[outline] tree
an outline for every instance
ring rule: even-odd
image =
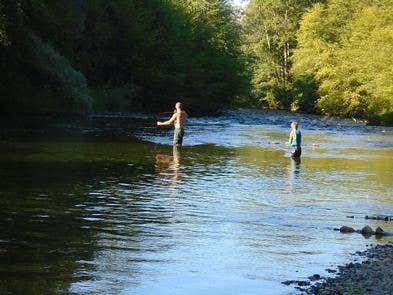
[[[203,114],[216,111],[231,104],[237,96],[244,94],[246,87],[246,78],[240,52],[240,28],[231,5],[225,0],[73,0],[50,1],[46,0],[1,0],[0,7],[0,46],[9,42],[8,49],[0,52],[2,71],[8,75],[7,84],[0,85],[0,104],[15,111],[22,108],[35,112],[63,112],[88,110],[91,105],[98,111],[154,111],[180,99],[194,110],[193,114]]]
[[[320,97],[317,102],[317,107],[324,113],[329,115],[350,116],[369,118],[379,115],[387,114],[393,111],[393,86],[391,82],[393,63],[390,56],[393,49],[393,17],[391,13],[393,4],[390,0],[377,2],[364,0],[349,1],[331,0],[324,4],[318,4],[313,7],[304,15],[298,35],[299,46],[294,55],[294,71],[298,76],[312,75],[319,84],[318,90]]]
[[[305,9],[310,6],[313,1],[277,0],[252,0],[246,10],[243,22],[243,27],[245,43],[243,48],[245,53],[249,58],[248,63],[252,77],[252,84],[253,94],[259,102],[271,108],[289,108],[293,99],[293,76],[291,70],[291,58],[293,50],[296,46],[296,33],[301,16]]]

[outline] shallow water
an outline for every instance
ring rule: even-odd
[[[319,117],[272,112],[237,110],[212,118],[191,118],[188,124],[184,148],[173,150],[171,146],[171,130],[154,128],[151,117],[142,115],[96,116],[88,122],[56,125],[50,128],[4,128],[1,134],[0,173],[0,293],[51,294],[293,294],[296,290],[280,283],[285,280],[304,279],[315,273],[326,275],[326,268],[332,268],[351,259],[350,253],[365,249],[367,244],[386,243],[389,239],[366,238],[357,234],[340,234],[332,229],[345,224],[359,228],[367,224],[393,232],[393,223],[365,220],[364,215],[393,214],[393,128],[355,126],[351,121],[325,120]],[[288,135],[288,122],[294,118],[299,120],[303,134],[303,156],[300,164],[288,158],[289,150],[284,144]]]

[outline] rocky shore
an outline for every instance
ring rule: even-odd
[[[361,262],[351,262],[343,266],[339,266],[335,277],[326,278],[322,278],[318,275],[311,276],[308,281],[287,281],[282,283],[289,285],[290,284],[297,285],[297,289],[303,294],[331,295],[336,294],[343,294],[353,295],[357,294],[368,295],[393,295],[393,241],[385,245],[376,245],[362,252],[357,252],[356,255],[362,257]]]
[[[377,245],[365,251],[356,253],[357,254],[365,258],[362,262],[356,263],[348,263],[347,265],[339,267],[339,271],[336,277],[324,279],[323,281],[312,286],[305,290],[305,294],[364,294],[362,295],[370,294],[374,295],[393,294],[393,243],[391,242],[385,245]]]

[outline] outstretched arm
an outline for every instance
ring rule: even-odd
[[[176,113],[174,114],[173,114],[171,118],[168,120],[163,122],[157,121],[157,126],[164,126],[174,124],[172,123],[176,120],[177,116],[177,113]]]

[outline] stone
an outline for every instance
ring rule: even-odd
[[[351,227],[346,226],[343,226],[340,228],[340,232],[343,233],[352,233],[356,231]]]
[[[383,215],[370,216],[366,215],[365,218],[365,219],[380,220],[388,221],[392,220],[392,217],[391,216]]]
[[[310,284],[310,282],[306,281],[297,281],[297,285],[300,286],[309,286]]]
[[[384,230],[380,227],[377,227],[375,231],[375,234],[378,235],[383,235],[384,234]]]
[[[362,234],[366,236],[368,236],[374,234],[374,233],[373,229],[370,226],[366,226],[361,229],[361,234]]]
[[[315,274],[313,275],[309,277],[308,276],[309,280],[314,281],[322,279],[320,278],[322,277],[318,274]]]

